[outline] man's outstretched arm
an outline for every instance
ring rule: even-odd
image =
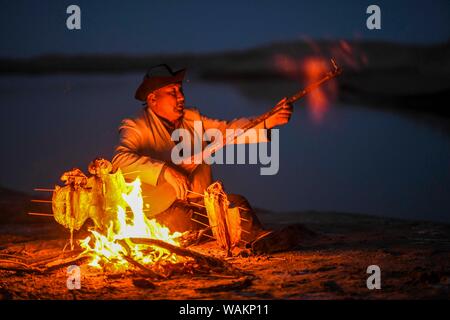
[[[293,108],[291,104],[286,103],[286,98],[281,99],[276,105],[281,107],[279,111],[264,121],[254,126],[253,129],[269,129],[286,124],[289,121],[292,114]],[[227,121],[214,119],[202,116],[202,120],[205,130],[211,129],[219,129],[224,136],[226,133],[226,129],[238,129],[248,125],[249,122],[253,120],[253,118],[238,118],[231,121]],[[268,132],[268,136],[264,137],[263,138],[259,137],[257,142],[266,142],[270,139],[270,135]]]

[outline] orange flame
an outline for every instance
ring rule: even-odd
[[[127,217],[125,208],[118,206],[117,211],[117,217],[111,223],[107,230],[106,234],[102,234],[94,230],[90,230],[92,235],[80,241],[80,246],[86,250],[83,252],[89,254],[92,258],[88,265],[99,268],[103,266],[111,267],[117,270],[124,270],[129,267],[128,263],[124,256],[129,255],[135,260],[145,265],[154,263],[162,260],[170,262],[178,262],[180,258],[161,248],[135,244],[131,240],[134,238],[143,238],[158,239],[174,245],[179,245],[176,239],[182,234],[176,232],[171,234],[168,228],[160,224],[154,219],[147,219],[143,210],[144,205],[140,187],[141,183],[138,177],[134,182],[127,183],[128,193],[123,193],[122,196],[132,211],[132,217]],[[126,244],[120,243],[122,239]],[[93,241],[93,245],[89,244]]]

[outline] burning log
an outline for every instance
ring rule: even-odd
[[[55,216],[52,214],[43,213],[33,212],[29,212],[26,214],[30,215],[35,216],[53,217]]]
[[[46,265],[59,260],[69,258],[73,258],[78,256],[82,254],[83,252],[82,250],[78,249],[76,250],[63,252],[57,253],[59,254],[44,257],[36,258],[38,259],[33,259],[30,261],[30,265],[33,266]]]
[[[76,262],[81,262],[86,260],[90,257],[88,257],[84,255],[78,255],[75,257],[71,257],[50,262],[46,263],[44,267],[43,273],[49,272],[71,265],[78,263]]]
[[[125,248],[127,252],[121,255],[126,261],[138,268],[144,271],[145,274],[153,278],[167,278],[155,272],[149,268],[139,262],[133,258],[130,254],[131,250],[132,250],[125,240],[119,240],[118,242]]]
[[[197,263],[201,264],[205,264],[213,270],[224,271],[231,274],[235,275],[239,274],[240,276],[242,273],[241,271],[231,266],[231,265],[224,261],[214,257],[208,256],[202,254],[188,249],[175,246],[163,241],[154,239],[136,238],[132,238],[132,242],[136,244],[143,244],[147,245],[156,246],[167,250],[177,255],[193,258]]]

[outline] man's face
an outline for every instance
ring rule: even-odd
[[[151,108],[157,115],[166,119],[172,122],[176,121],[183,115],[184,107],[184,102],[185,100],[181,84],[171,84],[156,90],[154,92],[150,93],[147,99],[147,103]]]

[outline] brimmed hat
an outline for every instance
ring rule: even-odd
[[[149,68],[135,94],[135,99],[142,101],[146,101],[148,94],[155,90],[163,87],[167,85],[181,82],[184,78],[185,73],[186,69],[182,69],[175,72],[166,64],[161,64],[156,66]]]

